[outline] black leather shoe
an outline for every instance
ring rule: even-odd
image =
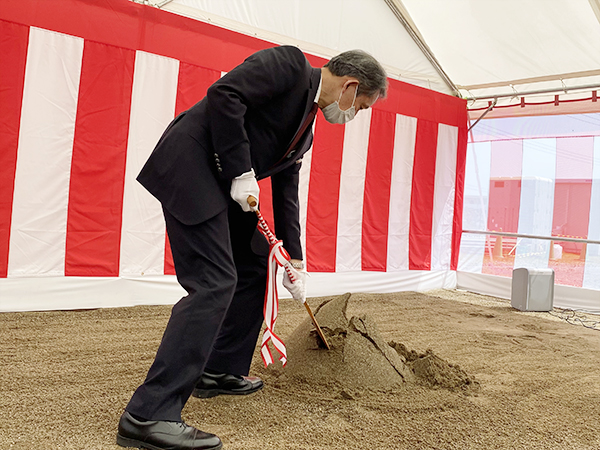
[[[158,421],[141,421],[134,418],[127,411],[123,413],[119,422],[117,438],[117,444],[123,447],[130,447],[143,448],[153,450],[217,450],[222,448],[222,444],[220,440],[216,435],[203,432],[182,422]]]
[[[229,374],[218,374],[204,373],[193,391],[192,396],[199,398],[207,398],[214,397],[218,395],[245,395],[253,393],[263,388],[264,383],[259,377],[246,377]]]

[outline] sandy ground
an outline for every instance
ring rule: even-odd
[[[347,388],[337,383],[317,384],[291,377],[279,368],[265,369],[257,353],[251,373],[265,378],[266,389],[247,397],[220,397],[204,400],[191,398],[183,412],[187,422],[221,437],[227,450],[340,449],[600,449],[600,332],[571,324],[545,313],[526,313],[513,310],[508,302],[463,292],[438,290],[427,293],[353,294],[348,307],[348,316],[366,314],[376,322],[381,336],[422,354],[430,350],[453,365],[457,365],[477,381],[478,389],[443,389],[412,382],[386,390]],[[85,449],[118,450],[115,440],[117,421],[132,393],[144,377],[154,355],[170,312],[170,306],[141,307],[61,312],[0,313],[0,449]],[[292,300],[281,300],[277,329],[285,340],[305,318],[306,310]],[[314,298],[309,301],[315,309],[324,299]]]

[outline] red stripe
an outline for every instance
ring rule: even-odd
[[[164,271],[164,275],[176,275],[174,264],[170,243],[168,236],[165,232],[165,248]]]
[[[317,115],[315,133],[312,152],[312,157],[307,208],[306,233],[306,250],[307,270],[318,272],[335,272],[336,260],[337,230],[339,194],[344,134],[344,126],[328,124],[322,115]]]
[[[593,171],[594,137],[556,138],[556,167],[554,195],[552,236],[579,236],[587,238],[588,234]],[[570,250],[580,245],[568,245]]]
[[[462,225],[465,175],[467,142],[467,126],[459,127],[458,133],[457,152],[455,191],[454,216],[453,223],[452,249],[451,264],[450,270],[457,270],[460,247],[460,243],[462,235]]]
[[[386,271],[390,192],[395,130],[395,114],[374,110],[372,114],[369,138],[369,149],[367,159],[363,209],[362,236],[362,270],[377,271]]]
[[[518,223],[520,207],[523,147],[523,140],[491,141],[491,179],[489,183],[488,221],[487,226],[490,231],[518,232]],[[503,187],[497,188],[497,183],[493,179],[498,177],[505,178],[512,178],[500,183]],[[509,272],[509,276],[513,272],[511,267]]]
[[[120,241],[126,155],[135,52],[122,48],[86,41],[84,47],[71,170],[66,242],[65,276],[119,276]]]
[[[434,196],[435,170],[438,124],[427,120],[419,120],[417,125],[413,171],[410,216],[409,241],[409,270],[430,270],[431,260],[432,225]]]
[[[186,63],[180,63],[179,68],[175,116],[190,108],[204,97],[208,88],[221,76],[219,71],[207,69],[194,65]],[[164,274],[169,275],[175,275],[175,270],[168,236],[166,234],[165,243],[165,253]]]
[[[552,236],[557,236],[555,241],[551,241],[552,245],[557,244],[561,245],[565,260],[558,260],[550,259],[549,267],[555,269],[555,283],[579,287],[583,286],[586,250],[584,244],[569,242],[560,242],[560,236],[567,236],[588,237],[593,175],[594,137],[565,137],[556,139],[556,167],[554,191]],[[571,263],[565,263],[570,258]],[[582,262],[577,264],[573,260]]]
[[[11,220],[20,123],[21,109],[29,31],[29,27],[6,22],[0,20],[0,61],[2,61],[2,68],[0,72],[0,211],[0,278],[7,278]]]
[[[175,115],[176,115],[190,108],[204,98],[209,87],[220,78],[221,72],[182,62],[180,62]]]

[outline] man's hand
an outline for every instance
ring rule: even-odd
[[[306,272],[297,270],[288,264],[287,268],[288,267],[294,278],[294,281],[291,280],[287,270],[284,271],[283,279],[282,281],[284,286],[290,293],[294,299],[300,301],[305,304],[306,300]]]
[[[241,206],[244,212],[256,211],[258,207],[259,189],[254,170],[252,168],[251,170],[233,179],[232,181],[230,193],[231,197]],[[252,196],[256,199],[256,203],[252,208],[248,202],[248,196]]]

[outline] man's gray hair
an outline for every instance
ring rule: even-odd
[[[366,52],[361,50],[351,50],[342,53],[334,57],[324,65],[326,66],[334,76],[352,76],[359,80],[359,86],[357,95],[365,94],[368,98],[378,94],[381,99],[387,95],[387,89],[388,85],[386,72],[378,61],[372,56]]]

